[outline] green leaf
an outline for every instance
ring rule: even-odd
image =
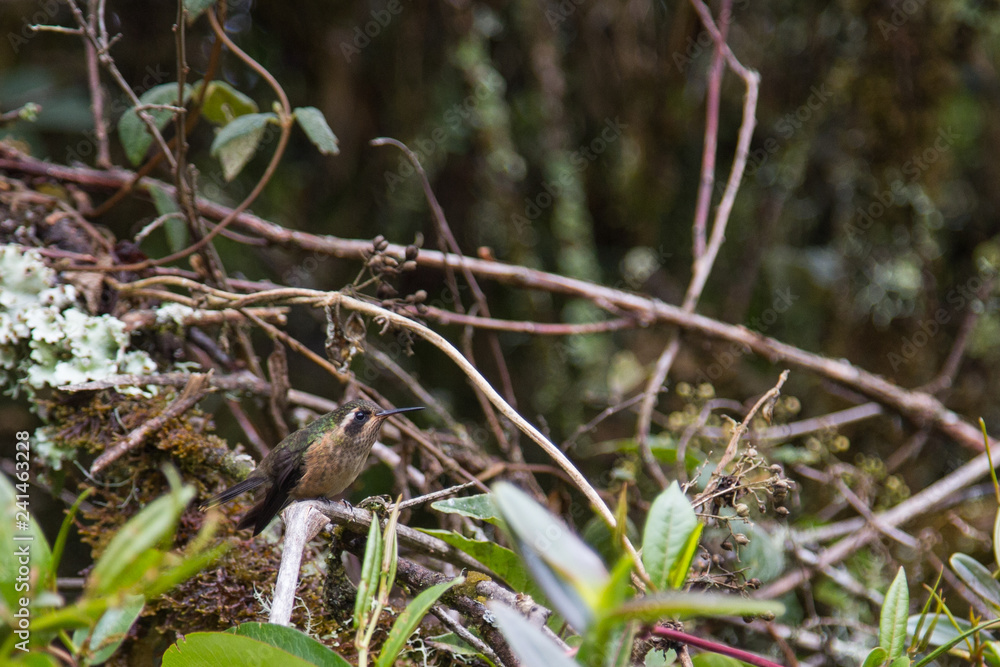
[[[890,667],[908,667],[911,663],[909,656],[904,653],[904,654],[898,657],[890,663]]]
[[[203,13],[215,4],[215,0],[183,0],[183,4],[187,14],[188,25],[192,23]]]
[[[644,530],[642,559],[653,584],[658,589],[679,588],[686,577],[687,570],[680,571],[683,561],[690,550],[691,535],[699,530],[700,525],[688,499],[675,481],[654,500],[648,514]]]
[[[224,81],[213,80],[208,83],[201,110],[201,115],[210,123],[221,126],[229,123],[237,117],[258,112],[258,106],[253,99],[240,92]],[[202,83],[198,83],[194,95],[196,97]]]
[[[868,654],[863,662],[861,667],[880,667],[886,660],[888,655],[885,649],[881,647],[874,647]]]
[[[531,579],[521,560],[516,553],[494,542],[474,540],[452,531],[433,529],[417,529],[422,532],[434,536],[472,556],[499,577],[515,591],[528,593],[540,601],[541,592]]]
[[[391,629],[379,656],[376,662],[376,667],[390,667],[395,664],[396,659],[405,646],[407,641],[428,611],[447,590],[465,581],[464,577],[459,576],[452,580],[434,585],[426,589],[416,596],[399,616]]]
[[[609,618],[633,619],[654,622],[666,617],[712,616],[773,614],[779,615],[785,612],[782,604],[772,601],[746,599],[735,595],[693,592],[667,591],[628,601],[609,614]]]
[[[597,622],[586,634],[576,656],[577,660],[583,664],[608,664],[618,653],[618,660],[627,645],[630,653],[631,641],[626,645],[619,644],[625,634],[634,634],[634,623],[624,623],[619,620],[607,621],[603,618],[607,612],[616,609],[632,595],[631,576],[633,565],[631,557],[627,555],[622,555],[616,565],[596,607]]]
[[[131,519],[115,534],[98,560],[87,582],[87,593],[96,596],[106,595],[116,591],[125,583],[134,583],[144,570],[137,573],[137,563],[141,562],[148,568],[154,559],[144,553],[168,541],[173,534],[178,519],[195,494],[195,489],[189,485],[173,489],[169,494],[151,502]]]
[[[362,565],[362,570],[356,595],[354,614],[355,628],[361,628],[367,616],[367,612],[372,608],[372,600],[377,590],[377,584],[380,573],[382,554],[382,543],[380,526],[377,517],[373,516],[368,535],[364,559]]]
[[[320,663],[311,663],[289,652],[252,638],[223,632],[212,633],[204,632],[189,633],[168,649],[163,656],[162,667],[243,667],[277,665],[284,667],[310,667]]]
[[[993,539],[993,547],[995,561],[1000,568],[1000,510],[999,508],[994,522]]]
[[[125,597],[122,605],[107,609],[89,633],[86,629],[78,629],[73,636],[73,642],[79,647],[89,635],[89,647],[90,653],[89,664],[100,664],[108,660],[120,646],[126,637],[129,630],[138,618],[141,613],[145,603],[144,595],[133,595]]]
[[[142,162],[153,141],[149,129],[133,108],[125,111],[118,124],[118,134],[129,161],[136,166]],[[141,104],[178,105],[177,95],[178,89],[177,81],[152,87],[139,97]],[[152,118],[157,129],[162,130],[174,116],[174,112],[167,110],[147,110],[146,113]],[[185,84],[183,104],[190,98],[191,87]]]
[[[493,614],[500,629],[518,660],[525,667],[579,667],[579,663],[568,657],[560,647],[542,633],[541,629],[531,624],[517,612],[499,603],[491,602],[488,605]]]
[[[951,620],[943,616],[938,618],[926,640],[928,645],[937,647],[954,642],[960,635],[973,627],[971,623],[961,618],[955,618]],[[907,630],[908,636],[914,636],[921,619],[920,615],[909,616],[907,623]],[[989,633],[984,633],[984,639],[989,640],[995,638]],[[918,638],[923,639],[927,632],[925,627]]]
[[[668,574],[668,585],[674,589],[679,589],[683,587],[686,582],[688,573],[692,562],[697,551],[704,525],[699,522],[694,531],[691,532],[684,546],[670,570]]]
[[[909,599],[906,576],[904,569],[900,567],[895,578],[887,591],[880,615],[879,646],[887,651],[888,660],[894,660],[904,654],[906,639],[906,625],[909,612]]]
[[[40,592],[41,585],[55,577],[52,554],[44,534],[30,513],[32,508],[27,498],[17,498],[21,493],[6,475],[0,475],[0,544],[4,544],[0,551],[0,588],[6,608],[13,611],[21,608],[19,603],[21,597],[30,597],[23,591],[18,591],[16,578],[22,574],[21,568],[28,568],[29,590],[34,594]],[[18,500],[24,503],[27,516],[18,516],[21,512],[17,505]],[[26,519],[27,530],[16,530],[18,521]],[[28,484],[15,479],[19,484]]]
[[[299,107],[294,110],[294,115],[298,123],[310,140],[323,155],[334,155],[339,154],[338,140],[332,131],[321,111],[314,107]]]
[[[508,483],[500,482],[493,486],[494,499],[512,534],[526,566],[554,606],[575,629],[583,633],[594,618],[594,609],[609,579],[608,571],[598,556],[560,520],[518,488]]]
[[[269,112],[247,114],[238,117],[220,129],[217,134],[210,150],[211,155],[218,158],[223,168],[223,173],[226,180],[230,181],[235,178],[255,153],[263,136],[267,122],[277,122],[276,114]]]
[[[700,653],[692,658],[692,664],[696,667],[745,667],[745,663],[731,657],[713,653]]]
[[[954,553],[948,561],[955,572],[971,590],[994,607],[1000,609],[1000,585],[987,568],[971,557],[963,553]]]
[[[49,576],[49,580],[42,586],[46,588],[54,587],[56,575],[70,530],[73,526],[73,521],[82,503],[94,490],[92,487],[88,487],[78,496],[74,503],[68,511],[63,521],[56,539],[52,548],[51,563]]]
[[[492,494],[480,494],[471,496],[445,499],[432,503],[431,507],[443,513],[451,513],[483,521],[498,526],[504,525],[498,509],[493,501]]]
[[[338,654],[308,635],[294,628],[290,627],[267,623],[245,623],[226,631],[234,634],[251,638],[283,650],[312,664],[324,667],[350,667],[350,663]]]
[[[162,222],[167,239],[170,252],[178,252],[189,245],[189,237],[187,225],[180,215],[176,215]],[[154,184],[150,184],[146,187],[159,216],[174,214],[179,214],[180,210],[173,196],[162,188]]]

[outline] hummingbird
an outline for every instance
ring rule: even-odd
[[[282,509],[295,500],[330,498],[346,489],[360,474],[385,419],[391,415],[424,408],[414,407],[385,410],[369,400],[353,400],[322,416],[288,436],[270,451],[247,478],[201,504],[201,511],[230,500],[248,491],[269,485],[263,497],[240,521],[237,530],[253,526],[253,536],[258,535]]]

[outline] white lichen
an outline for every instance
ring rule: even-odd
[[[129,350],[130,338],[123,322],[109,315],[94,316],[77,307],[75,287],[57,283],[57,274],[46,265],[38,252],[16,245],[1,245],[0,250],[0,389],[15,398],[22,390],[32,399],[39,390],[101,379],[119,373],[144,374],[157,370],[154,361],[143,351]],[[46,458],[55,464],[62,453],[53,449]],[[146,393],[140,388],[122,388],[123,393]],[[39,441],[49,442],[40,431]],[[155,391],[155,387],[148,387],[146,391]]]

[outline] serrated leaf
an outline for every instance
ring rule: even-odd
[[[255,153],[263,136],[266,124],[277,120],[276,114],[268,112],[248,114],[240,116],[220,129],[215,138],[210,151],[211,155],[218,158],[223,168],[224,177],[228,182],[235,178]]]
[[[894,660],[904,654],[906,642],[906,626],[909,613],[909,598],[907,581],[904,569],[900,567],[886,594],[880,615],[879,646],[886,650],[889,660]]]
[[[118,123],[118,135],[130,163],[136,166],[142,162],[153,141],[153,137],[145,123],[134,109],[127,109]],[[143,104],[178,105],[177,96],[178,84],[174,82],[152,87],[139,97],[139,101]],[[162,130],[174,116],[174,112],[167,110],[147,110],[146,112],[152,119],[156,128]],[[191,86],[185,84],[183,104],[187,102],[191,93]]]
[[[653,584],[657,589],[678,588],[672,581],[671,572],[675,573],[673,581],[677,581],[680,561],[689,549],[691,536],[699,527],[699,522],[688,499],[675,481],[654,500],[648,514],[643,535],[643,548],[642,559]]]
[[[338,654],[308,635],[294,628],[275,624],[255,623],[245,623],[230,629],[227,632],[257,640],[283,650],[314,665],[322,667],[351,667],[351,663]]]
[[[478,494],[473,496],[450,498],[432,503],[431,507],[441,512],[454,514],[480,520],[498,526],[502,526],[503,522],[498,509],[493,501],[492,494]]]
[[[971,557],[963,553],[954,553],[948,561],[955,572],[971,590],[994,607],[1000,609],[1000,585],[987,568]]]
[[[782,604],[772,601],[747,599],[734,595],[695,592],[665,591],[628,601],[609,614],[609,618],[635,619],[644,621],[655,622],[665,617],[675,617],[706,616],[780,614],[785,612]]]
[[[201,110],[201,115],[212,124],[223,126],[229,123],[237,117],[258,112],[258,106],[254,100],[223,81],[213,80],[208,83]],[[198,84],[196,91],[202,85]]]
[[[224,632],[211,633],[207,632],[194,632],[186,635],[164,653],[162,661],[162,667],[245,667],[249,665],[280,665],[284,667],[313,667],[314,663],[309,662],[288,652],[252,638]]]
[[[376,667],[391,667],[402,650],[405,646],[407,641],[428,611],[447,590],[465,581],[464,577],[459,576],[452,580],[434,585],[426,589],[416,596],[399,616],[390,631],[376,662]]]
[[[887,653],[885,649],[881,647],[874,647],[868,654],[863,662],[861,667],[879,667],[887,660]]]
[[[422,532],[436,537],[468,554],[488,568],[517,592],[526,592],[539,601],[541,592],[531,579],[521,560],[516,553],[494,542],[475,540],[451,531],[434,529],[417,529]]]
[[[542,633],[541,629],[533,625],[513,610],[499,603],[491,602],[488,605],[493,614],[500,629],[520,663],[526,667],[579,667],[579,663],[566,655],[560,647]]]
[[[334,155],[339,154],[338,140],[329,126],[321,111],[314,107],[299,107],[294,110],[294,116],[306,135],[323,155]]]

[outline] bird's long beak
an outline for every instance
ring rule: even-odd
[[[379,411],[375,416],[380,418],[384,418],[392,415],[409,411],[421,410],[424,409],[424,406],[419,406],[415,407],[399,408],[389,410]]]

